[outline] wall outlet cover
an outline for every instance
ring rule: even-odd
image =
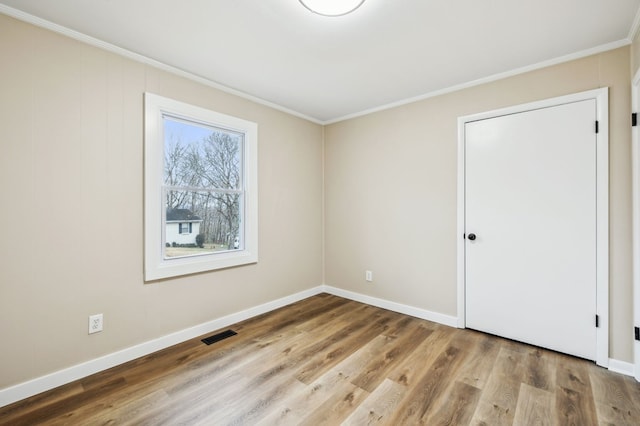
[[[89,329],[88,327],[89,334],[100,332],[103,330],[103,314],[95,314],[97,315],[93,315],[89,316]]]

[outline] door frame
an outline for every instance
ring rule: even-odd
[[[457,227],[456,231],[457,247],[457,327],[466,328],[465,307],[466,292],[465,277],[465,211],[465,123],[481,120],[592,99],[596,99],[596,117],[599,127],[596,139],[596,314],[599,318],[599,326],[596,330],[596,364],[605,367],[609,366],[609,163],[609,150],[608,87],[527,103],[505,108],[458,117]]]
[[[633,327],[640,327],[640,147],[637,146],[640,142],[640,128],[634,125],[632,128],[632,200],[633,248],[632,252],[633,276]],[[640,109],[640,70],[638,70],[635,75],[632,81],[632,112],[637,113]],[[634,336],[632,335],[633,346],[634,350],[634,377],[640,382],[640,342],[635,340]]]

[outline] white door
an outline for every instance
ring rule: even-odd
[[[596,114],[596,99],[590,99],[465,123],[465,291],[466,326],[483,331],[589,359],[596,359]]]

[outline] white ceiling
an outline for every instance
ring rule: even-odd
[[[0,0],[0,12],[52,27],[36,17],[187,72],[322,123],[334,122],[343,118],[447,90],[512,71],[530,69],[542,64],[571,58],[627,44],[637,25],[636,18],[640,0],[368,0],[357,10],[348,16],[329,18],[311,13],[295,0]]]

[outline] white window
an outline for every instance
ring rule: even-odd
[[[153,94],[145,93],[145,280],[150,281],[175,276],[253,263],[258,261],[257,220],[257,124]]]
[[[189,234],[192,232],[191,229],[191,223],[180,223],[180,233],[183,234]]]

